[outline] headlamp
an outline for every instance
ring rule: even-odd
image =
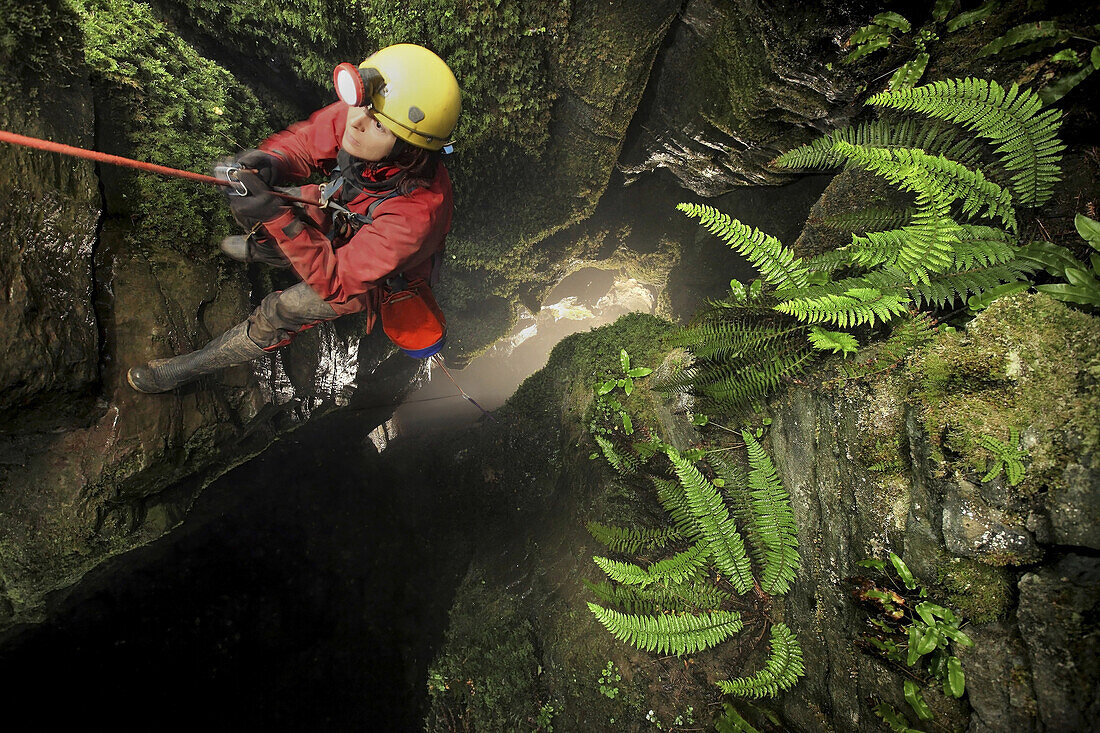
[[[345,62],[334,67],[333,81],[339,99],[350,106],[370,106],[372,97],[385,85],[385,80],[376,68],[360,68],[351,63]]]

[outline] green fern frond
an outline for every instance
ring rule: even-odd
[[[995,288],[1003,283],[1017,283],[1032,270],[1028,262],[1010,262],[1005,264],[972,267],[964,270],[932,274],[927,282],[915,284],[910,294],[917,306],[922,307],[930,304],[941,308],[959,301],[964,302],[972,295],[980,295]]]
[[[805,373],[815,356],[808,348],[798,348],[789,353],[777,355],[769,361],[729,366],[715,365],[707,369],[698,369],[692,391],[696,394],[725,409],[732,411],[740,410],[766,397],[785,379],[793,379]]]
[[[994,456],[994,464],[982,478],[983,482],[991,481],[1004,470],[1010,485],[1015,486],[1022,481],[1025,468],[1022,461],[1029,457],[1028,452],[1020,446],[1020,438],[1018,429],[1011,428],[1008,445],[992,436],[982,435],[977,442]]]
[[[761,588],[772,595],[785,593],[794,577],[799,563],[797,531],[788,493],[783,488],[771,459],[749,431],[743,429],[741,433],[747,447],[750,469],[748,478],[754,535],[764,546],[765,562],[762,569]]]
[[[635,554],[643,549],[650,550],[662,548],[670,543],[683,539],[681,535],[673,528],[668,527],[663,528],[622,527],[605,525],[591,520],[586,526],[591,535],[599,542],[613,551],[628,554]]]
[[[768,311],[770,317],[753,321],[746,319],[735,309],[729,309],[732,315],[724,320],[704,320],[678,330],[670,339],[671,345],[690,349],[697,359],[728,358],[754,353],[765,353],[773,347],[776,341],[803,330],[801,325],[791,324],[788,319],[779,319],[773,311]]]
[[[676,531],[688,540],[695,541],[702,537],[700,530],[695,521],[688,505],[683,488],[679,482],[657,477],[651,477],[657,491],[659,501],[664,509],[669,513]]]
[[[599,556],[593,558],[596,563],[612,580],[627,585],[647,586],[657,582],[681,583],[697,576],[703,569],[708,556],[708,545],[700,542],[683,552],[652,564],[649,568],[642,568],[632,563],[617,561]]]
[[[698,615],[671,615],[643,616],[621,613],[589,602],[588,607],[601,623],[619,640],[646,651],[679,655],[694,653],[715,646],[741,630],[743,625],[737,612],[716,610]]]
[[[805,286],[807,273],[800,260],[794,256],[793,251],[781,244],[778,239],[746,225],[707,205],[679,203],[677,209],[689,216],[698,219],[707,230],[724,240],[727,244],[744,256],[755,266],[765,280],[780,289]]]
[[[775,309],[793,316],[807,323],[829,323],[845,329],[865,324],[874,325],[877,320],[885,323],[895,316],[908,311],[908,296],[894,292],[882,292],[874,288],[855,287],[837,295],[827,295],[817,298],[804,298],[780,303]]]
[[[1016,199],[1024,205],[1037,206],[1044,204],[1052,193],[1054,183],[1060,179],[1060,161],[1065,147],[1056,136],[1060,120],[1060,112],[1053,110],[1042,111],[1042,102],[1037,95],[1014,84],[1007,90],[995,82],[982,79],[944,80],[920,87],[883,92],[872,97],[866,103],[877,106],[916,112],[962,124],[995,145],[995,152],[1012,175],[1012,186]]]
[[[617,451],[612,443],[604,437],[596,434],[594,437],[602,452],[606,459],[617,472],[623,475],[630,475],[636,473],[642,464],[637,457],[631,454],[624,454]]]
[[[683,489],[688,508],[698,527],[711,557],[719,571],[725,575],[738,593],[743,594],[753,588],[754,584],[751,567],[741,536],[716,488],[702,474],[694,464],[670,447],[667,452]]]
[[[711,585],[704,583],[683,584],[667,583],[656,583],[647,587],[618,585],[605,581],[594,583],[587,580],[581,582],[594,593],[598,599],[626,613],[641,613],[654,614],[667,611],[697,611],[718,609],[722,604],[730,599],[730,595]]]
[[[724,483],[724,495],[728,499],[731,513],[747,540],[746,544],[750,555],[757,568],[763,568],[767,560],[765,543],[761,540],[753,520],[753,513],[750,490],[748,484],[748,477],[742,467],[721,454],[709,454],[706,459]]]
[[[825,330],[817,326],[810,328],[808,335],[811,345],[816,349],[824,351],[831,351],[835,354],[839,353],[847,355],[858,351],[860,345],[854,336],[846,332],[835,332]]]
[[[907,152],[899,158],[894,155],[897,151],[855,147],[844,143],[838,143],[835,148],[855,164],[883,177],[903,189],[916,193],[916,212],[910,224],[905,229],[870,233],[865,237],[853,236],[853,243],[849,247],[855,261],[866,266],[881,264],[894,265],[903,270],[911,273],[911,280],[916,283],[926,278],[928,272],[944,271],[953,261],[953,249],[959,238],[960,227],[949,217],[952,193],[945,190],[932,173]],[[865,250],[864,261],[859,259],[861,250]]]
[[[884,149],[854,146],[841,142],[836,148],[838,154],[908,190],[919,192],[925,185],[924,180],[934,183],[937,188],[936,194],[943,193],[951,202],[959,201],[964,214],[999,218],[1006,228],[1016,230],[1016,222],[1011,193],[986,178],[980,170],[973,170],[943,156],[929,154],[922,150],[911,148]]]
[[[909,223],[915,212],[912,208],[901,209],[885,207],[871,207],[861,210],[849,211],[824,217],[821,221],[827,227],[839,230],[857,232],[878,231],[899,228]],[[805,261],[807,268],[817,272],[815,258],[810,258]]]
[[[792,687],[804,673],[801,648],[795,636],[784,623],[776,623],[771,630],[770,643],[771,651],[763,669],[749,677],[742,677],[717,683],[724,693],[754,699],[773,697],[779,693]]]
[[[841,166],[845,159],[834,150],[835,143],[842,142],[861,147],[892,148],[919,148],[932,154],[941,155],[968,167],[974,167],[981,159],[981,149],[974,141],[959,133],[956,128],[938,121],[909,119],[898,122],[879,119],[838,129],[778,157],[772,165],[787,168],[829,168]]]
[[[625,585],[635,585],[644,587],[654,582],[654,578],[643,568],[632,563],[618,561],[600,556],[594,556],[593,560],[612,580]]]
[[[989,266],[1006,263],[1016,258],[1018,250],[1015,238],[1002,230],[990,227],[964,224],[961,228],[959,240],[954,246],[954,269],[963,270],[978,266]]]
[[[841,364],[840,368],[846,379],[860,379],[884,372],[895,367],[916,349],[931,340],[934,334],[932,319],[926,314],[918,313],[896,321],[890,336],[879,347],[873,360]]]

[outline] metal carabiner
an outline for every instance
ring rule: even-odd
[[[229,195],[241,196],[245,196],[249,193],[245,185],[237,176],[241,169],[239,165],[231,164],[219,164],[214,167],[214,173],[215,177],[228,183]]]

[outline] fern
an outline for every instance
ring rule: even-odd
[[[753,525],[757,541],[762,542],[764,561],[760,587],[769,594],[781,594],[789,591],[789,583],[794,577],[799,562],[797,532],[789,497],[779,479],[771,459],[749,431],[742,430],[741,434],[747,447],[750,469],[748,480]]]
[[[927,283],[920,283],[912,288],[911,296],[918,307],[926,305],[934,305],[941,308],[957,301],[965,301],[971,296],[990,291],[1002,283],[1015,283],[1032,270],[1030,264],[1025,262],[1012,262],[1001,265],[971,267],[967,269],[931,275]]]
[[[771,652],[763,669],[751,676],[721,681],[717,683],[724,693],[742,697],[755,698],[771,697],[793,686],[804,673],[801,648],[794,635],[784,623],[777,623],[772,627],[770,640]]]
[[[690,540],[697,540],[702,536],[691,512],[683,488],[679,482],[655,477],[651,477],[657,490],[659,501],[672,518],[676,531],[684,537]]]
[[[759,272],[765,281],[771,283],[781,290],[787,287],[801,287],[805,285],[807,274],[801,260],[794,257],[793,251],[783,246],[776,238],[741,223],[707,205],[679,203],[677,209],[689,216],[698,219],[703,226],[748,259]]]
[[[962,124],[995,145],[995,152],[1012,175],[1012,187],[1017,200],[1024,205],[1039,206],[1049,199],[1055,182],[1060,179],[1059,163],[1065,146],[1055,137],[1061,114],[1055,110],[1040,111],[1043,103],[1034,93],[1013,84],[1007,91],[995,82],[981,79],[968,78],[963,80],[944,80],[920,87],[883,92],[870,98],[867,103],[876,106],[916,112]]]
[[[942,271],[953,261],[953,244],[959,240],[959,227],[949,216],[950,203],[953,199],[953,193],[945,189],[932,173],[921,164],[927,156],[919,158],[907,153],[899,157],[894,155],[895,151],[861,148],[838,142],[836,149],[856,164],[885,178],[901,188],[915,193],[917,210],[910,225],[901,230],[894,230],[889,233],[873,233],[865,237],[854,236],[851,247],[856,250],[865,249],[869,254],[861,264],[868,266],[879,264],[897,265],[901,269],[912,273],[911,280],[917,282],[926,277],[928,272]]]
[[[619,610],[629,613],[648,613],[653,614],[665,611],[698,611],[718,608],[732,597],[712,585],[701,583],[684,584],[670,583],[657,583],[645,587],[613,584],[605,581],[598,583],[582,580],[583,584],[587,587],[603,602],[616,606]]]
[[[804,373],[815,356],[809,349],[802,347],[787,353],[777,354],[769,360],[727,365],[718,364],[692,369],[692,392],[729,411],[737,411],[756,403],[768,395],[785,379],[796,378]]]
[[[875,231],[899,228],[909,223],[914,213],[912,208],[902,209],[878,207],[871,207],[861,210],[849,211],[824,217],[821,221],[827,227],[840,230],[858,232]],[[806,267],[812,271],[819,271],[816,258],[812,258],[805,261]]]
[[[700,542],[683,552],[652,564],[647,570],[631,563],[617,561],[598,556],[593,558],[596,563],[612,580],[627,585],[647,586],[657,582],[681,583],[697,576],[704,567],[709,552],[707,544]]]
[[[754,582],[750,563],[746,554],[742,537],[730,517],[722,499],[715,487],[707,480],[693,463],[670,447],[666,450],[683,489],[688,509],[698,526],[707,548],[716,566],[728,579],[737,592],[743,594],[753,588]]]
[[[762,568],[766,562],[765,547],[756,530],[753,520],[751,498],[748,488],[748,477],[743,468],[720,454],[709,454],[706,459],[724,483],[724,496],[728,498],[731,513],[747,540],[746,545],[750,556],[757,567]]]
[[[809,340],[814,348],[822,351],[831,350],[834,354],[841,353],[845,355],[858,351],[859,345],[855,337],[848,333],[830,331],[814,326],[809,333]]]
[[[932,155],[915,148],[880,149],[856,146],[841,142],[835,146],[838,154],[908,190],[919,192],[930,183],[935,185],[934,195],[945,195],[951,202],[960,201],[964,215],[980,215],[985,208],[985,216],[998,218],[1010,230],[1016,230],[1016,220],[1010,193],[985,177],[980,170],[973,170],[941,155]]]
[[[621,613],[589,602],[588,607],[601,623],[619,640],[646,651],[679,655],[694,653],[715,646],[741,630],[743,625],[737,612],[716,610],[696,615],[668,615],[644,616]]]
[[[767,354],[783,337],[805,330],[800,325],[780,322],[773,311],[765,310],[755,314],[751,322],[742,317],[747,314],[747,309],[735,313],[723,320],[712,317],[703,319],[676,332],[670,339],[671,345],[689,348],[698,359],[727,358],[755,353]]]
[[[602,452],[607,460],[617,472],[623,475],[628,475],[636,473],[640,467],[641,463],[635,455],[619,453],[608,439],[599,435],[595,435],[594,437]]]
[[[934,155],[941,155],[968,167],[975,167],[981,161],[981,150],[972,140],[959,134],[955,128],[935,120],[906,119],[900,122],[881,120],[867,121],[830,132],[815,140],[781,155],[773,161],[773,165],[786,168],[833,168],[844,164],[845,158],[835,150],[836,143],[842,142],[865,148],[918,148]]]
[[[969,269],[978,266],[989,266],[1006,263],[1016,258],[1018,249],[1015,245],[1015,239],[1002,230],[989,227],[963,224],[961,228],[959,241],[954,245],[954,267],[958,270]]]
[[[636,527],[621,527],[605,525],[597,522],[588,522],[586,526],[592,536],[599,542],[613,551],[628,554],[638,553],[643,548],[649,550],[661,548],[672,542],[682,539],[681,535],[673,528],[652,529]]]
[[[1020,447],[1020,438],[1018,430],[1011,428],[1009,441],[1007,445],[996,438],[989,436],[981,436],[977,442],[994,456],[994,464],[982,478],[983,482],[991,481],[999,475],[1003,469],[1010,485],[1014,486],[1019,484],[1023,479],[1025,468],[1022,461],[1028,457],[1027,451]]]
[[[931,340],[934,334],[932,322],[928,314],[915,314],[899,321],[886,341],[878,346],[877,353],[873,359],[840,365],[841,373],[848,379],[860,379],[884,372],[895,367],[917,348]]]
[[[874,325],[876,318],[883,323],[887,322],[894,316],[907,311],[907,296],[892,292],[882,292],[875,288],[863,287],[853,287],[841,294],[833,295],[826,295],[816,298],[803,298],[782,303],[776,306],[777,310],[794,316],[808,323],[827,323],[846,328],[858,326],[865,324]]]

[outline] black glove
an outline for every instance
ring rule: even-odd
[[[257,149],[249,149],[237,157],[237,164],[242,168],[255,169],[256,175],[269,186],[276,186],[283,180],[283,162],[280,157]]]
[[[244,184],[248,191],[246,196],[229,195],[228,200],[235,220],[243,227],[250,230],[254,229],[258,224],[277,218],[287,207],[283,200],[273,195],[270,188],[258,175],[241,171],[237,175],[238,179]]]

